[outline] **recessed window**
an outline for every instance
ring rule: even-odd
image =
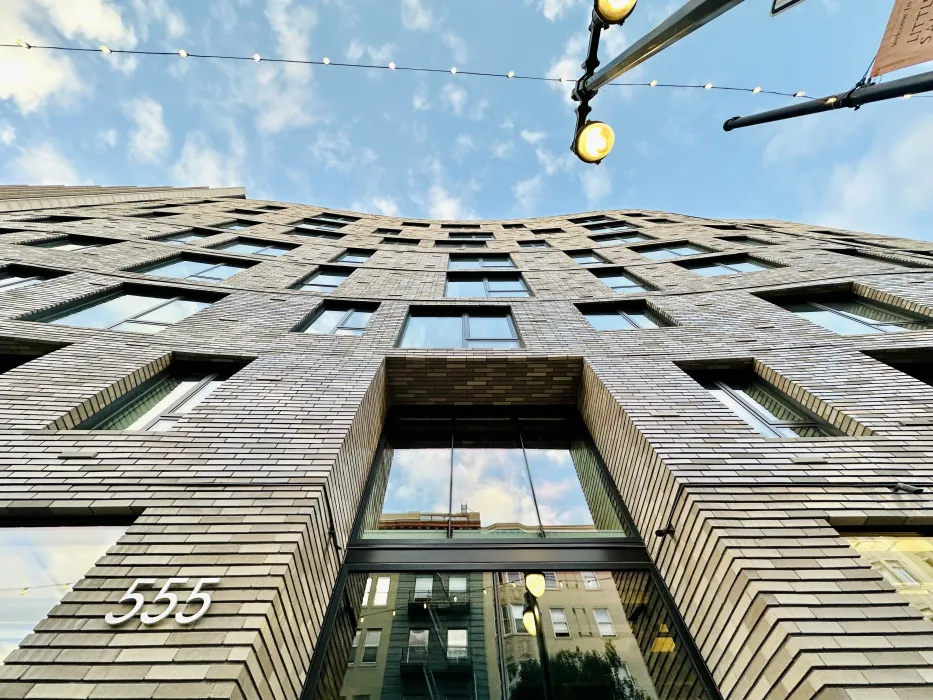
[[[267,211],[282,211],[287,209],[287,207],[274,205],[262,205],[257,207],[258,208]]]
[[[302,290],[329,293],[335,291],[352,273],[352,269],[340,268],[322,268],[303,281],[299,287]]]
[[[323,221],[347,224],[355,222],[360,220],[360,217],[351,216],[347,215],[330,213],[331,212],[321,212],[320,214],[316,215],[309,220],[314,221],[321,220]]]
[[[651,240],[649,237],[638,233],[630,234],[609,234],[589,237],[600,246],[623,244],[628,244],[647,240]]]
[[[468,643],[468,631],[464,628],[453,628],[448,630],[447,635],[447,661],[456,663],[469,661],[470,657]]]
[[[376,579],[375,595],[374,593],[373,606],[382,607],[386,606],[388,603],[388,595],[391,582],[391,578],[387,576],[381,576]]]
[[[79,236],[72,236],[70,235],[63,238],[59,238],[55,240],[34,242],[26,244],[34,247],[54,249],[65,251],[76,251],[105,246],[119,242],[112,240]]]
[[[229,211],[231,213],[243,215],[258,215],[264,213],[260,210],[256,210],[241,208],[235,208]]]
[[[597,305],[582,305],[578,307],[596,331],[609,331],[656,328],[670,325],[662,320],[648,308],[646,304],[622,305],[624,306],[601,304]]]
[[[910,268],[930,269],[930,265],[906,259],[895,259],[890,257],[882,252],[876,252],[857,249],[839,249],[830,251],[836,254],[844,255],[849,257],[900,266]]]
[[[901,372],[933,387],[933,354],[924,349],[910,352],[892,352],[870,353],[873,358]]]
[[[740,227],[733,224],[703,224],[707,227],[719,230],[736,231],[741,230]]]
[[[141,269],[136,271],[146,274],[205,282],[217,282],[222,281],[250,267],[250,264],[223,259],[193,258],[182,256],[154,266]]]
[[[851,547],[857,551],[863,561],[881,574],[910,605],[921,612],[928,621],[933,622],[933,537],[910,532],[883,534],[852,532],[845,531],[843,535]]]
[[[484,269],[509,268],[515,268],[514,264],[510,258],[506,255],[472,256],[461,256],[451,255],[448,264],[448,269],[453,270]]]
[[[449,239],[493,240],[493,234],[487,232],[453,231],[448,234]]]
[[[623,221],[611,220],[584,225],[585,228],[593,232],[616,233],[634,231],[635,227],[628,223]]]
[[[177,423],[218,389],[241,367],[223,366],[212,368],[198,368],[180,364],[150,380],[79,425],[77,429],[92,430],[168,431],[175,429]]]
[[[600,256],[589,250],[582,250],[578,251],[568,251],[568,255],[576,262],[580,265],[584,266],[595,265],[599,265],[607,263],[608,261]]]
[[[502,225],[504,229],[521,229],[525,228],[525,225],[521,223],[507,223]]]
[[[0,664],[14,650],[21,639],[26,638],[71,589],[72,584],[81,580],[119,539],[125,532],[126,526],[65,526],[59,527],[0,527],[0,555],[4,568],[4,594],[0,599],[0,617],[3,621],[3,631],[0,640]]]
[[[480,309],[457,312],[432,309],[417,309],[412,311],[404,327],[399,345],[403,348],[469,348],[504,349],[521,347],[513,318],[508,310]]]
[[[611,617],[610,613],[608,608],[594,608],[593,611],[598,628],[601,637],[613,637],[617,635]]]
[[[381,638],[381,629],[371,629],[366,631],[362,656],[361,663],[368,664],[372,664],[376,662]]]
[[[763,247],[773,245],[772,243],[742,235],[736,236],[725,236],[719,237],[720,240],[752,247]]]
[[[550,244],[542,240],[540,241],[519,241],[518,244],[521,248],[526,249],[543,249],[550,248]]]
[[[457,224],[441,224],[441,229],[479,229],[482,227],[478,224],[467,224],[459,223]]]
[[[383,238],[380,243],[387,244],[416,246],[417,246],[421,243],[419,239],[404,238],[400,237],[394,238]]]
[[[188,295],[171,295],[147,290],[126,293],[120,292],[100,297],[51,316],[39,317],[34,320],[53,324],[88,328],[117,330],[152,334],[171,326],[212,305],[212,301],[205,301],[204,297],[194,298]]]
[[[709,250],[692,244],[673,244],[656,247],[635,249],[639,254],[652,260],[659,261],[680,257],[711,252]]]
[[[829,299],[796,303],[785,303],[779,304],[785,309],[816,324],[841,335],[850,335],[888,333],[931,329],[931,320],[905,312],[897,311],[877,303],[857,298],[838,300]]]
[[[445,290],[445,297],[529,297],[530,293],[520,274],[494,274],[481,275],[465,273],[449,273]]]
[[[585,590],[599,590],[601,589],[599,578],[595,572],[585,572],[580,572],[583,582]]]
[[[338,240],[342,238],[342,234],[335,233],[323,228],[314,228],[302,226],[295,226],[291,233],[298,235],[326,240]]]
[[[401,223],[403,227],[411,227],[426,228],[430,227],[430,223],[420,222],[405,221]]]
[[[303,332],[308,333],[338,335],[362,335],[368,324],[376,308],[374,304],[342,304],[340,305],[326,305],[319,310],[311,322]]]
[[[550,608],[549,611],[554,636],[558,638],[567,638],[571,636],[565,610],[562,608]]]
[[[373,232],[377,234],[388,235],[399,235],[402,231],[401,229],[387,228],[378,228]]]
[[[760,271],[776,268],[776,265],[745,257],[747,258],[730,258],[686,265],[682,266],[699,275],[708,277]]]
[[[158,241],[176,243],[188,243],[197,241],[214,235],[219,235],[212,232],[187,231],[175,234],[169,236],[157,239]]]
[[[435,247],[448,247],[471,248],[486,248],[486,240],[479,240],[461,239],[455,240],[439,240],[435,241]]]
[[[228,230],[241,230],[256,225],[257,222],[255,222],[244,220],[234,220],[236,221],[227,222],[213,226],[217,228]]]
[[[448,580],[448,593],[451,595],[466,593],[467,591],[467,576],[450,576]]]
[[[370,250],[354,249],[349,249],[339,256],[335,261],[341,263],[362,264],[369,260],[374,251]]]
[[[30,223],[65,223],[90,220],[89,218],[76,216],[64,215],[48,215],[35,218],[30,221]]]
[[[402,661],[409,664],[417,664],[426,662],[428,657],[429,631],[426,629],[408,629],[408,641]]]
[[[252,254],[277,257],[297,248],[298,246],[290,244],[275,242],[263,241],[256,239],[236,239],[238,240],[215,247],[218,250],[222,250],[226,252],[240,254]]]
[[[618,269],[593,271],[593,274],[603,283],[618,293],[625,293],[651,291],[651,288]]]
[[[589,224],[594,224],[606,222],[614,222],[615,220],[608,216],[603,214],[592,215],[567,219],[572,223],[580,225]]]
[[[551,227],[553,228],[548,228],[532,229],[531,232],[536,235],[541,235],[562,233],[565,231],[561,228]]]
[[[798,438],[831,436],[839,434],[833,428],[792,401],[752,372],[736,372],[729,375],[700,376],[695,377],[713,396],[760,434],[770,438]]]
[[[0,268],[0,293],[31,286],[36,285],[53,278],[61,276],[61,273],[53,273],[47,270],[27,267],[16,265]]]

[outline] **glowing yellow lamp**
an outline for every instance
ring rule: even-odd
[[[534,610],[527,606],[522,616],[522,621],[525,628],[529,635],[536,636],[536,626]]]
[[[589,121],[579,130],[574,143],[574,151],[581,160],[588,163],[597,163],[607,156],[614,146],[614,133],[611,127],[601,121]]]
[[[525,582],[526,588],[531,594],[537,598],[541,597],[544,593],[546,589],[546,582],[543,573],[537,572],[533,572],[525,574]]]
[[[596,11],[600,18],[610,24],[618,24],[624,22],[634,10],[637,0],[597,0],[596,7]]]

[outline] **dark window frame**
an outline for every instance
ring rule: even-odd
[[[904,327],[903,331],[910,332],[933,329],[933,319],[872,300],[853,293],[841,300],[865,305],[901,317],[901,320],[874,321],[827,306],[820,301],[820,295],[806,298],[795,295],[795,297],[765,298],[786,311],[803,320],[832,332],[836,332],[812,321],[787,308],[788,305],[809,305],[825,312],[829,312],[866,327],[873,328],[881,326],[902,326],[914,324],[924,324],[924,328],[917,329]],[[879,332],[885,334],[893,332],[878,328]],[[823,297],[822,301],[837,300],[831,298]],[[836,335],[862,335],[869,334],[840,334]]]
[[[461,317],[461,344],[459,349],[474,350],[521,350],[525,346],[510,307],[500,306],[490,306],[488,307],[474,307],[457,309],[456,307],[421,307],[414,310],[409,309],[394,348],[408,350],[457,349],[448,347],[440,348],[404,348],[402,344],[412,317]],[[471,315],[478,317],[505,317],[513,334],[512,338],[494,338],[470,337],[469,332],[469,319]],[[504,342],[515,341],[518,347],[502,348],[471,348],[469,342]],[[502,309],[506,313],[497,313]],[[436,312],[427,312],[436,309]]]
[[[675,241],[673,242],[667,242],[659,245],[655,245],[632,247],[631,250],[649,259],[654,263],[662,263],[680,258],[717,252],[706,247],[687,241]],[[665,250],[673,253],[672,255],[662,259],[653,259],[643,254],[661,250]],[[680,247],[689,247],[697,250],[687,254],[674,253],[672,249]]]
[[[508,254],[476,255],[463,255],[451,254],[448,259],[448,271],[481,270],[509,270],[516,269],[516,265]],[[474,259],[480,262],[478,267],[464,268],[451,268],[450,263],[457,261],[465,261]],[[483,262],[488,259],[493,260],[507,260],[510,264],[507,266],[497,266],[493,265],[487,266]]]
[[[152,239],[157,242],[177,243],[186,244],[192,243],[195,241],[201,240],[215,236],[224,235],[218,232],[201,230],[192,228],[190,230],[178,232]],[[188,241],[172,240],[182,236],[195,236],[194,240]]]
[[[336,233],[334,230],[323,228],[313,228],[300,226],[294,226],[290,234],[302,236],[310,238],[315,238],[333,241],[340,240],[345,234]]]
[[[78,244],[82,241],[88,242],[80,248],[62,252],[81,252],[85,250],[102,247],[123,242],[122,240],[118,240],[102,238],[80,234],[65,234],[52,237],[23,242],[19,244],[38,248],[57,249],[69,244]]]
[[[642,243],[648,241],[655,240],[654,238],[645,234],[638,230],[630,233],[619,232],[587,236],[599,246],[618,245],[629,245]],[[631,238],[638,237],[634,240],[622,240],[625,238]]]
[[[450,231],[447,240],[482,240],[486,241],[495,239],[494,234],[490,232],[474,231]]]
[[[566,251],[566,254],[578,265],[582,267],[587,267],[597,265],[609,264],[610,261],[596,253],[595,251],[587,249],[582,249],[580,250],[574,250]],[[595,262],[582,262],[576,258],[584,256],[589,256],[595,258]]]
[[[17,264],[0,264],[0,294],[7,292],[38,285],[44,282],[61,277],[68,274],[67,272]],[[6,282],[12,278],[18,278],[17,282]]]
[[[321,266],[300,280],[293,288],[300,291],[307,291],[321,293],[331,293],[337,290],[341,285],[345,283],[357,268],[348,266],[342,267],[333,267]],[[310,289],[304,289],[307,285],[312,284],[314,279],[322,274],[339,275],[345,275],[342,281],[336,285],[329,285],[319,284],[316,286],[331,287],[330,291],[326,292]]]
[[[483,239],[472,239],[465,238],[461,239],[443,239],[434,241],[434,246],[440,248],[487,248],[487,240]]]
[[[628,301],[621,304],[616,303],[604,304],[578,304],[577,309],[597,333],[626,331],[631,330],[650,330],[675,327],[675,324],[671,323],[654,309],[646,302]],[[589,317],[590,314],[608,315],[613,314],[620,316],[629,324],[630,328],[611,329],[601,330],[595,327]],[[646,317],[654,324],[654,328],[645,328],[636,323],[629,313],[638,313]]]
[[[624,268],[617,267],[595,268],[588,265],[587,269],[604,285],[616,293],[622,294],[631,293],[656,291],[656,288],[634,275]],[[633,288],[619,288],[609,285],[604,278],[622,276],[634,283]]]
[[[277,241],[269,241],[245,237],[242,237],[210,247],[211,250],[225,251],[229,248],[239,244],[253,245],[259,247],[259,244],[267,244],[258,250],[246,253],[240,252],[234,253],[242,255],[262,255],[268,257],[280,257],[301,246],[297,244]],[[261,252],[271,248],[285,249],[283,253],[277,256]]]
[[[359,303],[350,302],[346,303],[329,304],[324,303],[313,312],[306,320],[299,324],[295,331],[308,335],[361,336],[369,326],[372,317],[378,309],[379,304],[367,302]],[[345,314],[329,333],[321,333],[310,330],[312,325],[327,311],[341,311]],[[369,313],[370,316],[363,327],[345,325],[352,315],[358,312]],[[337,333],[339,329],[350,330],[358,330],[360,333]]]
[[[391,238],[384,238],[380,241],[382,244],[393,245],[406,245],[415,247],[420,245],[422,239],[416,239],[399,236]]]
[[[542,240],[537,240],[517,241],[520,248],[531,249],[547,249],[552,247],[546,240],[540,239]]]
[[[520,272],[475,272],[456,270],[447,272],[445,284],[444,298],[529,298],[534,296],[531,289]],[[449,285],[451,281],[483,281],[485,293],[483,297],[474,297],[452,296],[448,294]],[[511,292],[504,294],[491,294],[490,280],[504,280],[513,281],[517,280],[523,287],[524,294]],[[451,279],[452,277],[465,279]]]
[[[236,275],[258,264],[256,261],[245,261],[232,258],[217,258],[206,255],[190,254],[182,253],[161,261],[132,268],[128,271],[143,274],[166,277],[167,279],[186,280],[203,283],[215,284],[222,283]],[[176,277],[158,274],[158,270],[179,262],[197,262],[212,265],[201,273],[182,277]],[[217,279],[211,278],[201,278],[200,275],[221,266],[239,267],[240,270],[224,278]]]
[[[697,270],[716,267],[724,268],[730,271],[729,274],[746,274],[764,271],[772,269],[777,269],[784,266],[772,262],[760,259],[750,255],[744,255],[736,256],[732,255],[727,257],[709,258],[703,260],[684,263],[674,262],[682,268],[703,276]],[[761,265],[761,269],[755,270],[742,270],[731,267],[731,264],[745,262]]]
[[[369,261],[375,253],[376,251],[371,249],[351,248],[347,248],[331,260],[332,263],[355,265],[362,265]],[[346,261],[342,259],[348,256],[353,255],[361,256],[365,254],[366,259],[362,261]]]

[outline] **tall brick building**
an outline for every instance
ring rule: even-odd
[[[0,698],[253,699],[567,698],[903,700],[933,697],[933,244],[773,221],[719,221],[665,213],[623,210],[514,221],[455,222],[406,220],[245,198],[244,189],[0,187],[0,579]]]

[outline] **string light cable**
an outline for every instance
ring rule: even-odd
[[[174,51],[157,51],[138,49],[118,49],[103,45],[98,48],[71,46],[59,46],[31,44],[22,39],[15,43],[0,43],[0,48],[23,50],[35,50],[113,55],[122,54],[126,55],[158,57],[189,60],[198,59],[319,66],[329,68],[343,68],[447,75],[554,83],[573,83],[572,79],[564,76],[556,77],[518,74],[513,69],[503,73],[464,70],[457,67],[443,68],[401,65],[391,61],[385,65],[334,61],[326,57],[319,60],[268,57],[259,53],[244,55],[201,54],[181,49]],[[803,91],[790,92],[764,89],[759,86],[753,87],[724,86],[711,83],[690,84],[652,80],[647,82],[625,81],[612,82],[608,86],[661,88],[687,90],[709,90],[771,95],[790,98],[818,99],[807,96]],[[917,95],[917,97],[933,97],[928,95]]]

